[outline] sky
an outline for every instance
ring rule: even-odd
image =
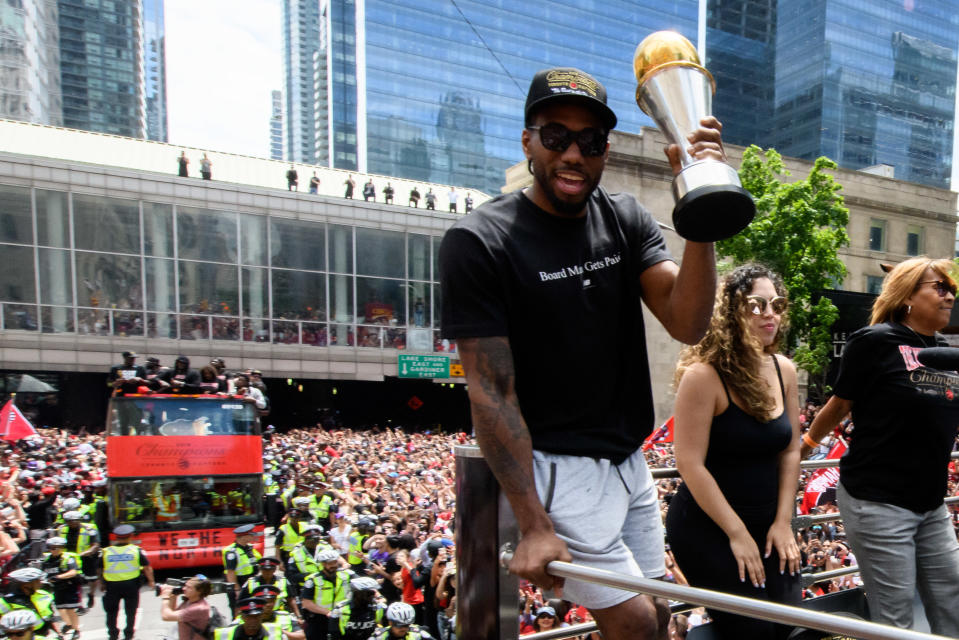
[[[271,113],[271,90],[283,89],[282,50],[282,1],[276,0],[165,0],[166,68],[169,140],[173,144],[265,157],[269,157],[269,120]]]

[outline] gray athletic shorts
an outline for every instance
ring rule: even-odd
[[[574,563],[641,577],[658,578],[665,574],[663,527],[656,488],[641,449],[636,451],[618,466],[605,459],[559,455],[533,451],[534,476],[539,498],[553,522],[557,535],[567,544]],[[567,579],[562,597],[591,609],[608,608],[634,597],[635,593],[602,585]]]

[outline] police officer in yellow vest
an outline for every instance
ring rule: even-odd
[[[353,574],[349,571],[340,569],[341,557],[331,546],[317,550],[315,561],[321,568],[316,572],[306,577],[301,590],[301,606],[303,610],[308,640],[314,640],[318,638],[325,638],[329,625],[329,615],[335,605],[350,598],[350,584]]]
[[[323,482],[317,482],[314,487],[314,494],[310,496],[309,511],[315,522],[321,525],[326,529],[330,529],[330,511],[334,503],[328,483]]]
[[[43,636],[36,633],[34,628],[38,622],[42,622],[34,611],[26,609],[18,609],[4,614],[0,618],[0,633],[11,639],[15,638],[18,640],[48,640],[48,638],[56,638],[56,636]]]
[[[347,559],[351,569],[356,573],[361,575],[365,574],[367,566],[364,544],[373,534],[376,524],[374,519],[368,516],[361,516],[358,521],[353,532],[348,538],[349,548]]]
[[[42,555],[39,568],[46,574],[46,578],[54,597],[54,603],[65,625],[63,630],[67,638],[74,640],[79,636],[79,625],[78,610],[81,605],[81,597],[80,588],[82,581],[80,570],[81,561],[75,553],[65,550],[67,539],[56,536],[46,540],[47,552]]]
[[[252,546],[256,538],[262,535],[254,530],[256,526],[249,524],[234,528],[235,542],[223,548],[222,553],[226,581],[234,586],[227,593],[232,616],[236,614],[237,602],[243,582],[248,578],[256,573],[256,564],[263,556]]]
[[[301,617],[296,600],[296,590],[286,577],[280,577],[276,575],[280,562],[276,557],[264,557],[256,564],[260,572],[246,579],[241,588],[241,598],[257,597],[257,590],[264,586],[270,586],[276,588],[275,605],[276,609],[289,611],[297,618]],[[267,617],[270,611],[266,611]]]
[[[126,620],[123,640],[132,640],[134,634],[136,613],[139,603],[139,592],[141,581],[141,575],[145,577],[149,588],[153,589],[155,585],[153,570],[144,552],[137,546],[132,543],[131,538],[135,531],[132,525],[119,525],[112,531],[115,537],[113,545],[104,549],[98,569],[99,586],[105,590],[103,600],[109,640],[119,640],[118,618],[120,603],[123,602]]]
[[[46,574],[42,570],[35,568],[24,568],[13,571],[7,575],[9,583],[8,591],[0,598],[0,612],[5,614],[14,610],[28,610],[33,612],[38,616],[38,620],[33,627],[36,634],[43,635],[50,633],[60,634],[60,630],[54,619],[55,610],[53,595],[41,588],[41,584]]]
[[[271,585],[260,585],[254,591],[252,597],[263,601],[263,612],[261,620],[263,627],[269,632],[273,631],[272,627],[277,627],[288,640],[306,640],[306,635],[301,626],[299,619],[289,612],[277,609],[278,588]],[[242,623],[241,617],[234,622]]]
[[[320,570],[320,566],[316,562],[314,557],[319,548],[332,548],[322,540],[323,530],[320,525],[309,525],[302,530],[303,541],[294,547],[289,556],[286,567],[286,575],[295,586],[300,587],[307,576]]]
[[[83,522],[83,515],[77,510],[65,512],[63,516],[65,524],[57,529],[57,535],[67,540],[65,551],[77,554],[80,559],[82,574],[92,581],[97,577],[97,561],[100,550],[100,538],[98,529],[94,524]],[[92,601],[94,593],[94,587],[91,583],[87,606],[92,608]]]
[[[264,627],[262,621],[264,610],[264,601],[259,598],[247,598],[237,602],[237,610],[241,618],[242,623],[216,629],[214,633],[214,640],[284,640],[284,631],[278,626]]]
[[[274,543],[284,564],[288,562],[290,554],[295,546],[303,541],[304,538],[302,534],[308,523],[303,520],[303,513],[299,508],[294,508],[289,510],[286,522],[277,529]]]

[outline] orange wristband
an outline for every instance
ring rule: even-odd
[[[808,445],[811,448],[815,448],[819,446],[819,443],[813,440],[809,435],[808,431],[803,434],[802,438],[804,443]]]

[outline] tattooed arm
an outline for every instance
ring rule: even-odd
[[[514,364],[508,339],[504,337],[458,338],[457,345],[467,378],[473,423],[478,443],[502,490],[508,499],[516,518],[522,538],[516,549],[509,570],[545,589],[561,586],[562,580],[549,576],[544,569],[551,560],[572,561],[566,546],[555,534],[552,523],[537,496],[532,469],[532,451],[530,435],[520,410],[514,384]]]

